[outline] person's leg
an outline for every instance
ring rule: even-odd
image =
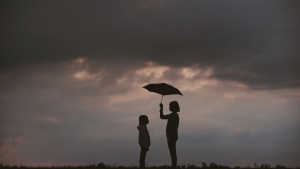
[[[174,169],[177,165],[177,161],[176,148],[176,140],[170,139],[168,137],[168,146],[170,153],[171,156],[172,166]]]
[[[139,162],[140,164],[140,168],[145,168],[145,161],[147,150],[143,147],[141,147],[140,158]]]

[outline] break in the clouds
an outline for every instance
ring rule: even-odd
[[[299,62],[299,1],[293,1],[169,1],[61,1],[57,2],[39,1],[1,1],[1,18],[0,108],[0,163],[7,164],[51,165],[60,164],[88,164],[100,162],[136,165],[139,151],[137,143],[137,120],[139,115],[144,114],[149,115],[149,127],[152,143],[147,159],[148,165],[162,165],[170,163],[165,136],[165,121],[159,119],[158,108],[160,96],[149,92],[141,87],[149,83],[167,82],[179,88],[185,96],[168,96],[163,98],[166,106],[170,100],[178,100],[181,106],[178,151],[179,164],[197,164],[215,162],[231,166],[269,163],[273,165],[282,164],[289,166],[299,166],[300,149],[298,131],[300,87]]]
[[[65,63],[41,65],[21,71],[12,72],[6,76],[2,74],[1,103],[1,163],[7,164],[44,165],[75,164],[91,164],[99,162],[114,163],[125,165],[136,165],[139,151],[137,143],[137,120],[139,115],[144,114],[149,116],[150,123],[148,127],[151,135],[152,145],[147,159],[148,165],[161,165],[169,163],[168,152],[166,144],[165,129],[166,122],[159,119],[158,108],[160,96],[149,92],[142,88],[145,84],[164,81],[177,87],[183,92],[185,96],[170,96],[164,97],[164,105],[173,100],[179,100],[181,107],[180,138],[178,142],[179,164],[195,164],[199,165],[203,162],[215,162],[232,166],[239,165],[247,166],[256,163],[284,164],[290,166],[298,166],[299,146],[299,138],[297,134],[299,127],[297,119],[299,115],[299,90],[292,89],[278,90],[273,91],[265,90],[254,91],[242,83],[222,81],[212,77],[213,68],[202,68],[197,66],[175,67],[149,62],[135,68],[127,68],[117,71],[114,65],[101,64],[98,70],[89,71],[89,67],[94,62],[87,59],[79,58]]]

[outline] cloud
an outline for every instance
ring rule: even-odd
[[[22,4],[23,8],[17,8],[16,4],[4,3],[5,7],[1,20],[6,26],[2,28],[1,34],[3,35],[1,52],[2,60],[1,65],[2,71],[23,66],[33,66],[40,63],[51,62],[61,62],[76,58],[81,55],[97,60],[95,64],[103,62],[109,63],[124,62],[129,65],[150,61],[169,66],[186,66],[197,64],[214,68],[214,77],[223,80],[240,82],[250,86],[254,89],[299,87],[299,64],[297,45],[300,41],[297,37],[299,25],[295,21],[299,19],[297,9],[294,1],[288,2],[279,1],[265,2],[228,2],[216,3],[216,1],[204,2],[164,1],[156,3],[152,2],[119,3],[105,2],[90,2],[80,3],[76,1],[66,2],[58,4],[51,2],[35,2]]]

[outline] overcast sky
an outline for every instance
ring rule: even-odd
[[[167,108],[170,101],[177,100],[181,106],[179,134],[177,145],[178,163],[201,165],[201,162],[221,164],[231,166],[249,166],[266,163],[273,165],[300,166],[300,138],[299,134],[300,104],[300,1],[268,1],[196,1],[166,0],[132,1],[73,1],[1,1],[0,19],[1,23],[0,39],[0,163],[12,165],[38,165],[91,164],[103,162],[109,164],[117,163],[121,165],[138,165],[139,152],[137,124],[139,115],[146,114],[149,118],[148,127],[152,143],[146,159],[147,165],[171,165],[165,134],[166,121],[159,118],[160,95],[149,92],[141,87],[151,83],[166,82],[176,87],[184,94],[164,97],[165,112],[169,113]]]

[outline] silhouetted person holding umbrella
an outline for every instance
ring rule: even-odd
[[[160,103],[160,118],[163,119],[168,119],[168,121],[166,129],[167,140],[172,162],[172,167],[176,167],[177,165],[176,144],[177,139],[178,141],[178,135],[179,117],[178,112],[180,112],[180,108],[178,102],[176,101],[172,101],[169,105],[169,109],[172,113],[165,115],[163,113],[163,105],[164,104]],[[161,101],[162,103],[163,96],[170,95],[182,95],[182,93],[176,88],[175,87],[165,83],[158,83],[154,84],[149,84],[143,87],[144,88],[148,90],[150,92],[161,94]]]
[[[174,169],[177,165],[176,143],[176,142],[178,139],[178,135],[179,117],[178,112],[180,112],[180,108],[178,102],[176,101],[171,101],[169,105],[169,109],[172,113],[165,115],[163,113],[163,105],[164,104],[160,103],[160,118],[163,119],[168,119],[166,130],[167,141],[169,150],[170,152],[172,164],[172,166]]]

